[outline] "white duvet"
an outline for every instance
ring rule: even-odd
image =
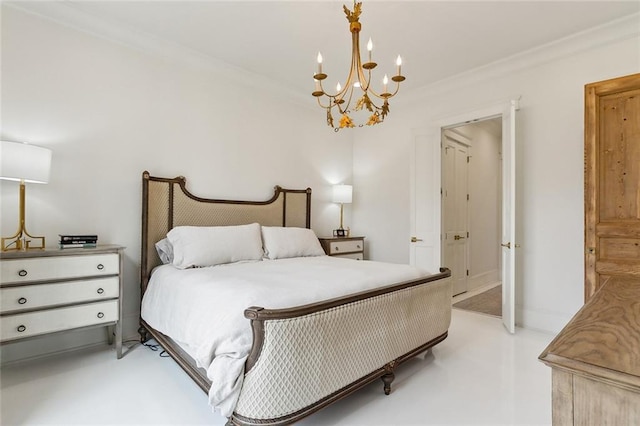
[[[366,261],[357,261],[326,256],[320,256],[239,263],[203,268],[180,270],[168,264],[155,268],[142,301],[141,316],[150,326],[175,340],[196,360],[198,366],[205,369],[212,384],[209,394],[210,405],[226,417],[231,416],[241,389],[244,372],[244,365],[252,344],[252,332],[249,320],[244,317],[244,309],[255,306],[273,309],[294,307],[429,275],[427,271],[405,265]]]

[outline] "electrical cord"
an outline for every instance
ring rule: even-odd
[[[142,344],[147,347],[151,350],[155,352],[157,352],[162,347],[158,344],[154,344],[144,343]],[[159,357],[167,358],[171,356],[164,350],[163,350],[159,353]]]

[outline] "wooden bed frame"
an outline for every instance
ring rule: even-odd
[[[288,309],[271,310],[260,307],[248,307],[243,315],[252,323],[253,345],[245,366],[245,375],[239,400],[227,425],[280,425],[293,423],[351,393],[378,378],[382,378],[385,394],[389,395],[396,365],[425,351],[446,338],[451,318],[451,293],[450,270],[442,268],[439,273],[416,280],[392,284],[374,290]],[[142,177],[142,230],[141,297],[145,292],[153,268],[161,263],[154,246],[172,227],[184,225],[206,226],[239,225],[257,222],[267,226],[290,226],[310,228],[311,189],[291,190],[276,186],[274,196],[266,201],[237,201],[206,199],[195,196],[187,190],[185,177],[167,178],[154,177],[145,171]],[[141,319],[139,331],[143,342],[152,336],[204,391],[208,393],[211,383],[203,369],[196,367],[194,360],[167,336],[155,330]]]

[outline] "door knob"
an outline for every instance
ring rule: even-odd
[[[423,240],[418,238],[414,236],[415,237],[411,237],[411,242],[416,242],[423,241]]]
[[[501,246],[504,247],[508,248],[509,249],[511,248],[511,244],[509,241],[508,243],[504,244],[506,243],[502,243]]]
[[[465,237],[459,235],[455,235],[454,238],[454,240],[458,241],[457,240],[465,239]]]

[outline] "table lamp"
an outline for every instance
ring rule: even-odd
[[[339,184],[333,186],[333,194],[332,201],[336,203],[340,203],[340,225],[338,229],[334,231],[334,235],[344,237],[345,233],[343,226],[343,205],[346,203],[352,203],[352,186],[350,185]]]
[[[9,237],[1,237],[1,251],[33,249],[45,249],[45,237],[36,237],[29,234],[25,226],[25,183],[39,183],[46,184],[49,178],[52,153],[50,149],[18,142],[0,141],[0,179],[20,182],[19,205],[19,227],[16,233]]]

